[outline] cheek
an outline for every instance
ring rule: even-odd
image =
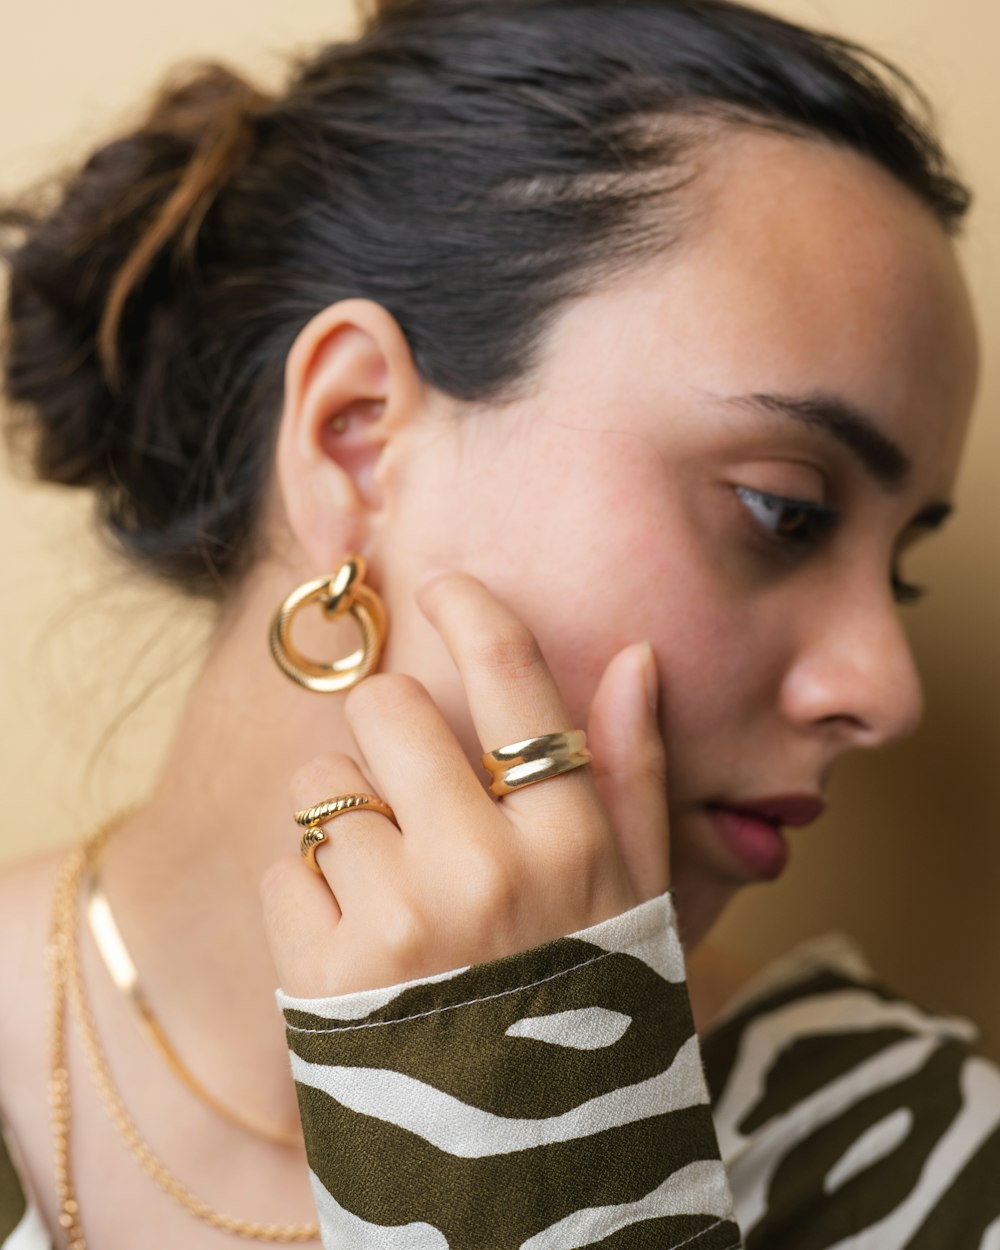
[[[641,473],[635,473],[628,492],[595,493],[593,515],[603,519],[589,531],[591,540],[545,568],[545,577],[524,590],[535,597],[524,605],[568,702],[574,725],[585,725],[592,695],[610,659],[623,647],[647,638],[657,659],[661,688],[661,721],[669,763],[672,799],[678,802],[721,789],[725,777],[746,771],[747,762],[780,748],[779,691],[790,646],[787,596],[761,596],[738,570],[739,555],[717,550],[719,534],[707,535],[680,492],[643,492]]]
[[[574,725],[585,726],[593,693],[609,661],[622,647],[648,638],[656,655],[661,676],[664,726],[674,774],[704,773],[706,761],[732,756],[731,741],[767,705],[776,639],[757,622],[751,597],[701,520],[661,457],[640,441],[582,430],[550,447],[528,438],[515,458],[499,446],[487,472],[467,473],[435,489],[426,481],[386,540],[392,624],[386,666],[413,673],[429,688],[472,759],[480,752],[456,672],[438,637],[416,608],[411,591],[422,569],[450,565],[476,574],[535,633],[566,701]]]
[[[552,500],[544,530],[545,548],[538,550],[533,572],[506,582],[503,593],[536,633],[577,723],[584,724],[592,695],[610,659],[623,647],[646,638],[651,644],[659,664],[667,745],[680,757],[681,747],[695,741],[701,751],[711,750],[726,727],[766,700],[761,688],[774,665],[769,654],[776,640],[767,632],[755,638],[751,598],[694,522],[680,490],[665,488],[662,469],[654,473],[631,461],[613,471],[592,475],[587,494],[574,490]]]

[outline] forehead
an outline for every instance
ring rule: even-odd
[[[674,389],[679,385],[716,394],[781,393],[796,395],[821,392],[842,397],[870,416],[918,464],[932,465],[940,480],[921,484],[946,494],[957,465],[977,378],[977,342],[967,291],[951,243],[929,209],[873,161],[834,145],[736,128],[705,150],[690,194],[699,197],[691,228],[676,249],[591,297],[564,318],[550,363],[571,371],[578,384],[600,362],[603,372],[593,383],[604,386],[620,365],[635,386]]]

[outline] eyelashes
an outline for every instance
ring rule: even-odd
[[[791,547],[810,549],[818,545],[826,535],[836,529],[841,519],[840,510],[829,505],[785,497],[738,485],[735,492],[759,527],[776,540]]]
[[[792,498],[737,485],[735,492],[758,527],[774,545],[775,549],[786,554],[803,556],[818,548],[827,536],[837,529],[842,519],[841,510],[834,506],[813,501]],[[896,603],[904,604],[915,603],[926,594],[925,588],[905,581],[894,568],[889,579]]]

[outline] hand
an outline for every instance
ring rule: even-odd
[[[657,678],[648,644],[635,644],[614,657],[603,674],[591,706],[587,731],[593,763],[495,800],[484,787],[485,772],[475,770],[426,689],[409,675],[374,674],[348,692],[345,711],[369,775],[348,755],[319,756],[296,774],[291,789],[296,810],[341,793],[369,791],[392,806],[401,828],[376,812],[352,812],[332,820],[316,857],[324,877],[311,872],[295,851],[270,867],[260,882],[266,929],[283,990],[294,997],[330,996],[405,982],[524,950],[612,917],[669,888],[669,855],[664,750],[648,691]],[[441,635],[459,670],[483,751],[548,732],[575,727],[531,632],[478,581],[466,574],[446,573],[423,586],[419,605]]]

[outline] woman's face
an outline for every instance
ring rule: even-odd
[[[673,879],[687,941],[698,941],[738,886],[779,874],[788,849],[778,827],[815,817],[834,764],[849,748],[880,746],[912,731],[921,715],[921,688],[900,620],[900,600],[907,600],[907,549],[940,524],[948,507],[975,387],[976,343],[967,296],[950,244],[928,210],[884,172],[860,156],[816,143],[743,131],[718,146],[698,180],[699,214],[680,248],[569,307],[552,332],[530,396],[497,409],[418,421],[391,445],[381,478],[390,502],[372,546],[393,623],[385,666],[417,674],[439,701],[474,762],[480,753],[454,667],[413,601],[413,585],[427,568],[454,567],[476,574],[532,627],[581,727],[599,677],[611,657],[630,641],[650,640],[661,674],[661,722],[668,755]]]

